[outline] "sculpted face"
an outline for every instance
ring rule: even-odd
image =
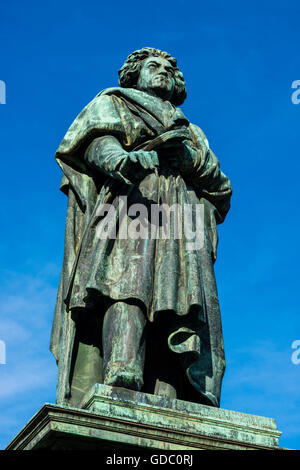
[[[145,60],[141,69],[139,77],[137,83],[136,88],[142,91],[144,91],[152,95],[157,96],[165,100],[170,100],[174,90],[175,82],[173,74],[173,68],[169,61],[161,57],[150,57]]]

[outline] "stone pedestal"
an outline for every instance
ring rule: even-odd
[[[174,399],[96,384],[85,397],[79,409],[50,404],[45,404],[19,433],[8,446],[6,450],[61,449],[79,449],[113,451],[137,451],[143,449],[151,451],[171,451],[182,450],[189,451],[205,449],[216,450],[240,450],[261,449],[280,450],[278,440],[281,434],[278,430],[274,419],[251,415]]]

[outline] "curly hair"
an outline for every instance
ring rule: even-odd
[[[173,105],[178,106],[182,104],[187,96],[186,87],[183,75],[178,68],[176,59],[169,54],[158,49],[147,47],[135,51],[127,57],[127,59],[119,71],[119,83],[120,87],[129,88],[135,88],[144,60],[152,56],[157,57],[161,57],[169,61],[173,68],[175,84],[173,95],[170,100]]]

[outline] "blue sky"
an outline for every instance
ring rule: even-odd
[[[175,56],[187,82],[188,97],[182,108],[189,119],[204,130],[224,172],[230,177],[234,191],[231,210],[225,223],[219,227],[220,240],[216,272],[221,309],[227,367],[223,384],[221,407],[228,409],[275,418],[282,433],[280,446],[300,449],[300,366],[292,363],[292,342],[300,338],[299,242],[300,238],[299,199],[300,142],[299,138],[300,106],[292,103],[292,81],[300,79],[299,30],[300,3],[295,1],[249,1],[239,2],[167,1],[155,3],[134,2],[54,1],[50,3],[28,2],[2,2],[0,9],[1,26],[0,33],[1,52],[0,77],[6,84],[6,104],[0,104],[1,203],[0,286],[0,339],[6,343],[6,364],[0,364],[0,449],[5,446],[45,402],[55,402],[56,364],[48,349],[56,292],[62,263],[66,199],[59,191],[60,171],[54,159],[55,150],[75,116],[101,89],[117,85],[117,71],[129,53],[144,46],[157,47]]]

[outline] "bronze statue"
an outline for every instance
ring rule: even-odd
[[[220,170],[218,161],[201,129],[190,123],[178,106],[184,102],[186,95],[185,81],[174,58],[167,53],[146,47],[132,53],[119,71],[119,87],[105,89],[94,98],[75,119],[56,152],[56,159],[63,172],[61,189],[68,197],[64,259],[51,338],[51,349],[58,362],[57,403],[77,406],[86,392],[97,382],[216,406],[220,404],[221,384],[225,366],[221,321],[213,266],[216,258],[218,236],[216,226],[223,221],[230,207],[231,182]],[[137,218],[137,209],[164,208],[173,207],[203,207],[203,245],[195,249],[188,249],[186,233],[175,234],[173,229],[165,236],[166,224],[147,220],[147,214]],[[140,235],[128,236],[128,223],[139,227]],[[193,216],[191,222],[195,234],[197,230]]]

